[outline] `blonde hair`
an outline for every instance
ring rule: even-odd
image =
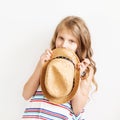
[[[52,39],[51,44],[51,49],[55,49],[55,44],[57,36],[60,31],[65,28],[71,31],[73,34],[78,40],[79,41],[79,45],[76,52],[77,56],[78,56],[80,61],[85,60],[83,59],[87,58],[89,59],[91,63],[90,65],[90,67],[91,65],[94,70],[94,75],[96,71],[96,65],[92,58],[93,54],[93,51],[91,47],[91,38],[90,33],[84,21],[84,19],[83,21],[80,17],[74,16],[69,16],[65,18],[57,25],[59,26],[57,26]],[[92,80],[92,81],[96,88],[97,91],[98,87],[98,86],[94,78],[94,76]]]

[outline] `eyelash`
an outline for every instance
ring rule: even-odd
[[[59,39],[63,40],[63,37],[59,37]]]
[[[59,37],[60,40],[64,40],[64,38],[60,36]],[[73,40],[69,40],[70,43],[74,43],[74,41]]]
[[[70,40],[70,42],[75,42],[72,40]]]

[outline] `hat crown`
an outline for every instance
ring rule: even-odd
[[[45,85],[46,89],[51,96],[58,98],[63,97],[69,94],[71,91],[73,87],[74,77],[74,68],[73,64],[69,61],[65,59],[55,59],[53,60],[48,64],[45,77]]]

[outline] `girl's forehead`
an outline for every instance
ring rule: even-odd
[[[62,28],[58,30],[58,34],[69,34],[73,36],[78,39],[79,39],[79,36],[74,29],[71,29],[66,27],[62,27]]]
[[[59,32],[57,33],[64,33],[73,34],[73,32],[70,28],[64,27],[63,27],[57,31]]]

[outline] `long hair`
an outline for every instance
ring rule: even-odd
[[[51,49],[55,49],[55,44],[58,33],[65,28],[71,31],[76,38],[77,38],[79,43],[78,47],[76,51],[76,53],[79,58],[80,62],[86,58],[88,58],[90,61],[90,67],[91,65],[94,70],[94,75],[96,72],[96,64],[92,58],[93,54],[93,51],[91,47],[91,38],[90,33],[87,27],[85,22],[84,21],[84,20],[79,17],[75,16],[69,16],[65,18],[58,24],[58,25],[55,30],[53,37],[51,41]],[[97,84],[96,82],[94,78],[94,76],[92,80],[92,81],[96,88],[97,91],[98,88]]]

